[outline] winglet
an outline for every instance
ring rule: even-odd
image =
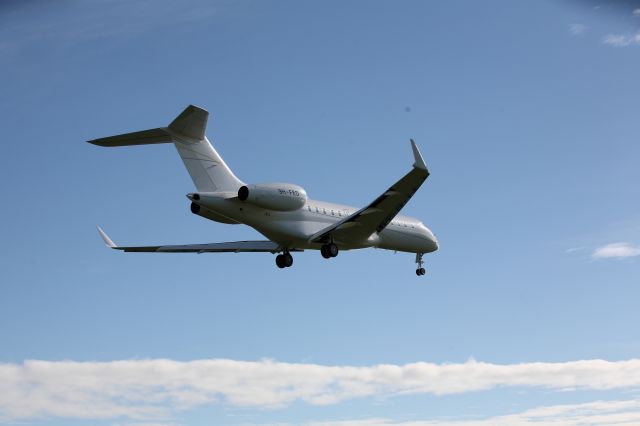
[[[104,231],[98,226],[97,225],[97,229],[100,235],[107,247],[112,248],[117,248],[116,244],[112,241]]]
[[[414,156],[414,161],[415,159],[413,166],[416,168],[424,170],[428,172],[428,170],[421,154],[414,140],[410,139],[411,144]]]

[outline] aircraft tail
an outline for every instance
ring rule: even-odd
[[[87,141],[95,145],[106,147],[112,147],[166,143],[173,143],[184,163],[196,187],[199,192],[236,192],[244,183],[236,177],[210,143],[205,134],[209,114],[206,110],[190,104],[183,112],[166,127],[151,129]]]

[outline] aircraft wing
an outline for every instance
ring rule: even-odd
[[[279,244],[269,240],[257,241],[245,241],[227,242],[203,244],[179,245],[149,246],[117,246],[99,226],[98,229],[100,235],[107,246],[113,249],[120,250],[127,252],[143,252],[166,253],[221,253],[230,252],[234,253],[245,252],[266,252],[275,253],[282,250]],[[299,249],[291,249],[288,251],[304,251]]]
[[[411,143],[415,161],[413,165],[413,169],[404,176],[370,204],[349,216],[316,233],[309,240],[313,242],[328,242],[332,236],[339,241],[361,241],[366,239],[375,232],[381,232],[407,203],[430,174],[413,139]]]

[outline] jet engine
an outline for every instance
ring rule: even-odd
[[[240,200],[263,208],[280,211],[291,211],[299,209],[303,207],[307,200],[307,195],[305,190],[301,187],[297,185],[284,183],[265,183],[263,184],[255,184],[242,186],[238,191],[238,197]]]

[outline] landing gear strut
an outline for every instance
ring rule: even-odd
[[[325,244],[321,246],[321,252],[322,256],[326,259],[338,256],[339,250],[338,246],[334,243],[328,243],[330,244]]]
[[[276,264],[280,269],[290,267],[293,265],[293,258],[291,254],[287,251],[286,250],[283,254],[279,254],[276,258]]]
[[[416,274],[417,276],[421,276],[426,274],[426,270],[423,266],[424,262],[423,261],[423,253],[416,253],[416,259],[415,261],[418,266],[416,270]]]

